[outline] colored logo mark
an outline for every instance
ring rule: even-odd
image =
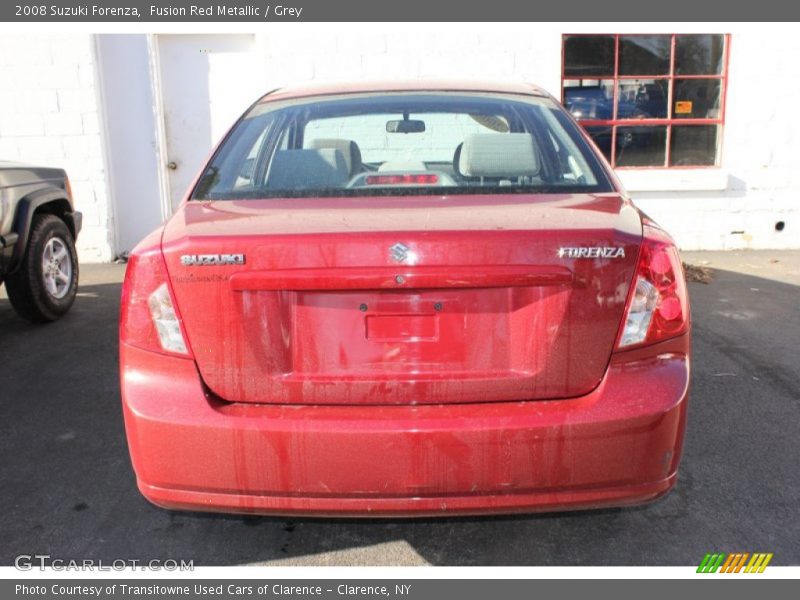
[[[710,553],[706,554],[697,569],[697,573],[737,573],[741,572],[746,573],[763,573],[773,557],[773,553],[748,553]]]

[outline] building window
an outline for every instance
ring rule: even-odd
[[[614,168],[669,168],[718,166],[724,114],[729,36],[720,34],[586,35],[563,35],[562,101],[575,118],[579,120]]]

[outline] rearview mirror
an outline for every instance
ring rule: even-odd
[[[405,119],[401,120],[389,120],[386,124],[386,132],[391,133],[420,133],[426,131],[425,122],[421,120],[412,120]]]

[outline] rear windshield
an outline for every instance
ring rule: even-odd
[[[613,190],[600,163],[564,110],[548,98],[502,95],[406,93],[373,95],[365,94],[257,104],[239,121],[212,159],[193,192],[194,199],[244,199],[251,198],[378,195],[438,195],[456,193],[508,193],[605,192]]]

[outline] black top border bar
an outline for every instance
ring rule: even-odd
[[[554,0],[487,0],[483,2],[472,0],[404,0],[400,2],[382,2],[378,0],[289,0],[285,3],[268,0],[180,0],[164,1],[142,0],[4,0],[0,5],[0,22],[195,22],[199,23],[240,22],[379,22],[554,22],[558,21],[645,22],[671,21],[676,22],[785,22],[800,21],[800,4],[779,0],[727,3],[716,0],[573,0],[569,2]]]

